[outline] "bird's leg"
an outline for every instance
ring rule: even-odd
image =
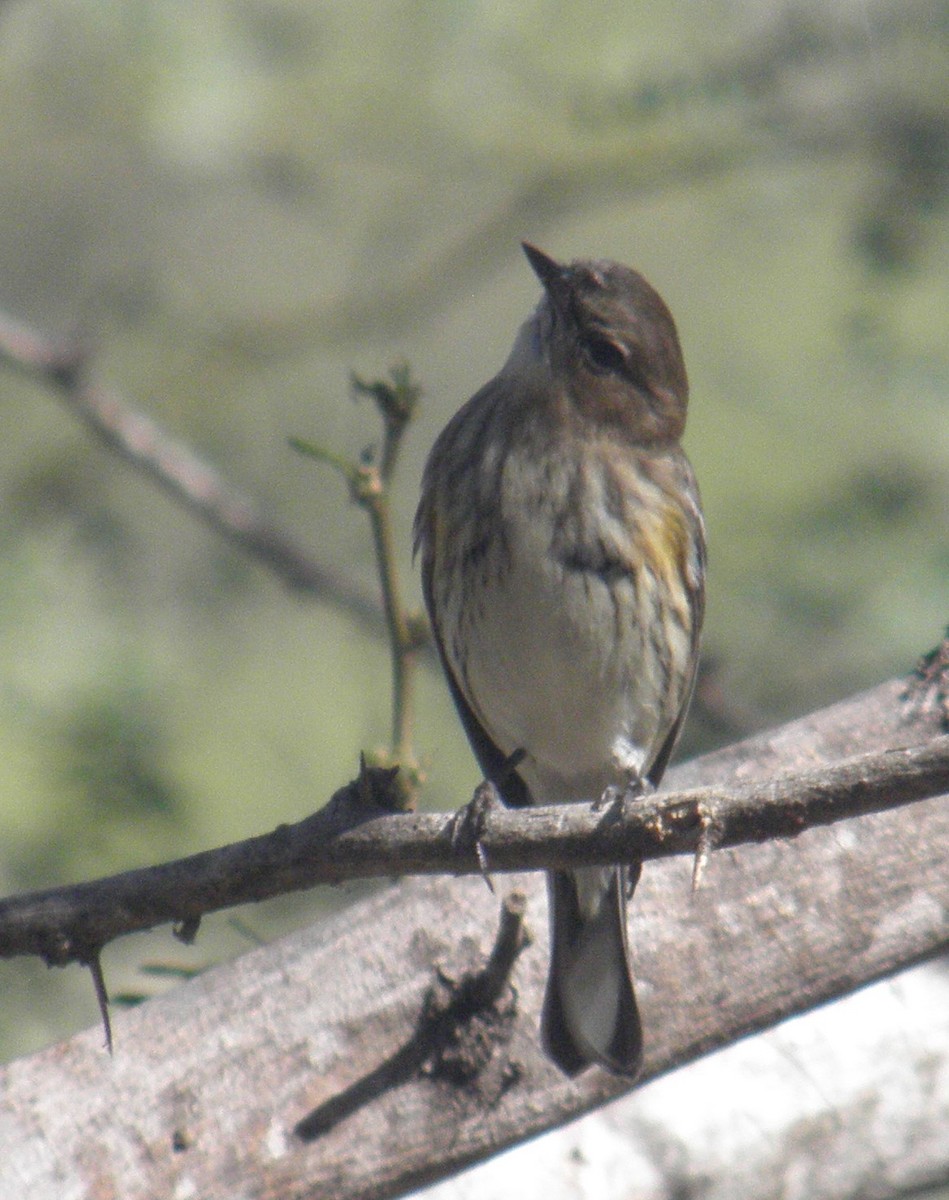
[[[479,840],[485,830],[487,818],[491,811],[503,807],[497,787],[491,780],[485,779],[476,788],[470,801],[460,807],[452,816],[449,825],[452,848],[457,851],[463,852],[471,848],[473,842],[480,852]]]
[[[593,808],[596,812],[607,811],[619,815],[625,802],[631,802],[649,796],[656,790],[653,784],[637,771],[630,771],[624,784],[620,786],[611,784],[606,787],[600,797],[594,801]]]
[[[484,779],[476,788],[471,800],[455,813],[449,823],[450,839],[453,850],[463,853],[473,848],[477,856],[481,873],[489,887],[494,890],[488,872],[487,857],[481,840],[491,811],[503,806],[501,795],[504,783],[526,755],[524,749],[518,749],[506,758],[493,780]]]
[[[626,801],[633,802],[651,794],[656,790],[654,785],[637,771],[630,771],[624,786],[608,785],[593,806],[595,812],[605,812],[608,820],[622,817]],[[642,863],[636,859],[623,864],[621,877],[625,901],[631,900],[642,871]]]
[[[593,801],[593,812],[615,812],[621,808],[625,793],[625,789],[611,784],[604,789],[600,797]]]

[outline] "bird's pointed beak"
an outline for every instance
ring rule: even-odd
[[[556,303],[565,295],[568,287],[568,276],[569,268],[561,264],[533,245],[527,242],[522,242],[522,248],[532,268],[551,299]]]

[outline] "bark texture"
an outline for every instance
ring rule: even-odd
[[[5,1068],[0,1105],[0,1194],[34,1199],[240,1196],[249,1200],[394,1196],[409,1191],[613,1098],[629,1086],[593,1070],[569,1083],[542,1057],[536,1035],[547,957],[546,917],[540,880],[516,876],[534,942],[515,959],[510,988],[493,988],[490,1004],[467,1003],[496,936],[499,903],[479,879],[407,881],[334,918],[219,968],[115,1020],[115,1056],[107,1057],[97,1028]],[[949,941],[949,804],[939,798],[806,832],[794,839],[713,852],[700,891],[692,896],[690,861],[670,859],[648,865],[633,904],[630,928],[646,1042],[644,1079],[652,1078],[713,1049],[942,951]],[[897,681],[669,773],[674,788],[766,780],[787,770],[813,768],[862,752],[923,742],[939,733],[939,714],[921,689]]]

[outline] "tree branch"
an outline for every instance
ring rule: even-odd
[[[586,804],[519,810],[491,809],[476,847],[457,847],[450,815],[384,813],[367,798],[364,780],[340,789],[325,808],[297,824],[278,827],[275,832],[169,863],[115,875],[101,880],[9,898],[0,903],[0,957],[37,953],[52,965],[90,959],[113,938],[167,922],[192,922],[209,912],[321,884],[361,878],[434,873],[473,874],[484,868],[500,872],[572,867],[696,853],[699,847],[723,848],[801,834],[803,830],[949,792],[949,735],[920,745],[857,756],[824,768],[781,775],[764,782],[702,788],[645,798],[599,813]]]
[[[949,1170],[949,969],[938,961],[906,971],[734,1045],[629,1094],[606,1108],[411,1196],[417,1200],[657,1200],[787,1200],[792,1196],[817,1200],[944,1200]]]
[[[79,342],[53,339],[0,313],[0,360],[57,390],[67,407],[100,441],[153,481],[184,508],[271,571],[290,589],[338,603],[372,628],[382,628],[382,612],[376,597],[335,572],[317,563],[287,535],[260,513],[254,504],[183,442],[172,437],[149,417],[131,408],[117,395],[88,381],[88,352]]]
[[[415,810],[424,776],[413,747],[414,697],[418,650],[427,643],[431,645],[424,616],[411,616],[403,603],[391,513],[391,483],[402,440],[417,407],[422,392],[406,363],[393,367],[388,378],[368,382],[353,374],[352,383],[356,395],[371,395],[383,424],[383,445],[381,453],[364,454],[357,463],[329,448],[297,437],[290,439],[290,444],[300,452],[336,468],[346,480],[352,498],[367,514],[372,534],[388,635],[392,673],[392,733],[389,747],[368,754],[374,766],[398,768],[391,778],[391,804],[402,810]]]
[[[484,1068],[465,1078],[420,1069],[384,1086],[309,1144],[293,1133],[301,1121],[368,1079],[413,1039],[437,980],[474,978],[488,959],[497,923],[497,903],[480,880],[409,880],[319,924],[215,969],[133,1010],[115,1014],[115,1058],[104,1055],[97,1028],[0,1071],[0,1194],[90,1197],[108,1189],[128,1200],[239,1189],[246,1200],[374,1200],[404,1194],[628,1091],[629,1083],[593,1070],[570,1082],[558,1074],[539,1049],[537,1026],[549,956],[541,882],[534,875],[517,877],[533,942],[515,959],[508,1004],[483,1046]],[[911,820],[900,810],[876,813],[796,838],[728,849],[712,856],[705,888],[691,896],[688,861],[674,858],[648,865],[632,905],[630,930],[646,1044],[644,1080],[936,953],[949,946],[949,804],[934,798],[915,805]],[[938,717],[899,681],[669,772],[674,789],[768,787],[775,778],[937,735]],[[916,1178],[931,1177],[946,1161],[949,1137],[932,1136],[919,1149]]]

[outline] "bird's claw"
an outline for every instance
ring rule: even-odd
[[[617,815],[621,815],[623,806],[627,802],[632,802],[652,794],[655,790],[654,785],[647,779],[637,775],[631,777],[624,786],[608,785],[598,799],[593,802],[593,812],[605,812]]]
[[[481,874],[493,894],[494,888],[488,872],[488,860],[482,841],[491,811],[503,807],[496,786],[490,781],[484,780],[476,789],[470,801],[459,809],[452,817],[449,823],[449,834],[452,848],[456,853],[463,854],[473,849],[477,857]]]
[[[592,807],[594,812],[603,812],[614,813],[621,807],[624,797],[624,790],[614,785],[608,785],[600,796],[593,803]]]
[[[647,779],[637,775],[630,778],[624,786],[607,785],[599,799],[593,802],[593,812],[604,812],[607,820],[619,820],[623,817],[625,805],[652,794],[656,787]],[[642,863],[635,860],[626,864],[624,872],[625,896],[627,902],[631,899],[642,870]]]

